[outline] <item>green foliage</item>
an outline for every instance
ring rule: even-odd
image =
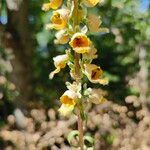
[[[68,134],[67,139],[70,145],[73,145],[71,143],[73,139],[77,138],[79,135],[79,131],[78,130],[74,130],[72,131]]]
[[[106,134],[102,136],[106,143],[110,145],[114,143],[113,142],[115,138],[115,136],[110,134]]]

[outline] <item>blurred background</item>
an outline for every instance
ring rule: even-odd
[[[0,0],[0,150],[50,150],[67,150],[74,149],[68,147],[69,145],[65,139],[68,132],[73,129],[76,129],[76,119],[74,116],[69,119],[60,117],[57,111],[59,107],[59,97],[66,90],[65,83],[66,80],[71,81],[68,73],[68,69],[65,69],[52,80],[48,78],[49,74],[54,68],[52,57],[64,53],[66,46],[58,45],[54,45],[53,41],[55,37],[54,31],[48,31],[44,29],[45,24],[49,22],[52,11],[46,13],[41,10],[42,3],[49,1],[39,0]],[[102,87],[96,84],[96,87],[100,87],[108,99],[108,102],[100,106],[96,106],[88,105],[89,116],[85,132],[92,135],[95,139],[94,150],[150,150],[150,58],[150,0],[103,0],[102,3],[95,8],[90,8],[89,11],[99,14],[103,22],[102,26],[109,28],[110,32],[106,34],[97,34],[89,35],[98,51],[99,58],[93,62],[102,67],[110,82],[108,86]],[[74,140],[72,144],[76,144],[76,140]],[[86,142],[90,146],[91,142]]]

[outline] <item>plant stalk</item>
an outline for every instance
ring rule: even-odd
[[[78,123],[79,139],[79,144],[80,150],[84,150],[84,146],[83,133],[83,121],[81,117],[81,111],[80,109],[82,104],[82,100],[81,102],[79,102],[77,107]],[[81,82],[81,70],[80,72],[81,68],[79,62],[80,58],[80,54],[79,54],[75,52],[74,51],[74,56],[75,72],[76,82],[79,83]],[[74,30],[76,33],[76,28],[79,24],[78,19],[79,15],[78,17],[78,5],[79,1],[77,0],[73,0],[74,6],[74,20],[73,24]]]
[[[78,124],[79,138],[79,144],[80,150],[83,150],[84,149],[84,145],[83,134],[83,121],[80,114],[80,108],[78,108],[77,112],[78,110]]]

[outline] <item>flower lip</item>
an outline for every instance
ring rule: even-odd
[[[85,6],[89,7],[93,7],[98,4],[100,0],[83,0],[83,2],[85,5]]]

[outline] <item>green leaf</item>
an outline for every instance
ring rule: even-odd
[[[78,130],[74,130],[72,131],[68,134],[68,135],[67,139],[70,145],[71,145],[71,143],[72,139],[77,137],[78,135],[79,137],[79,133]]]
[[[84,135],[84,141],[86,141],[90,143],[91,144],[95,143],[94,142],[94,140],[90,135],[86,135],[85,137]]]

